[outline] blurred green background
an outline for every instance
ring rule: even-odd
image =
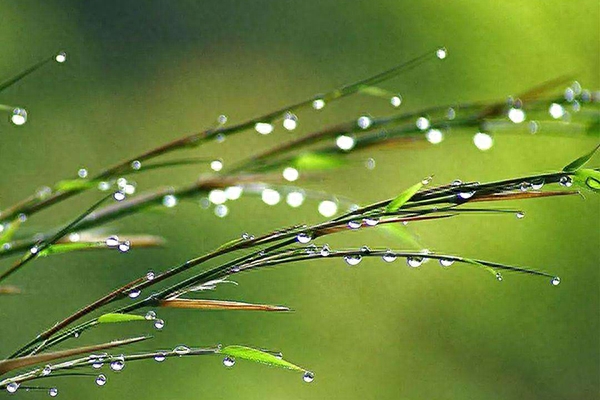
[[[4,208],[41,187],[72,176],[84,165],[93,173],[124,158],[214,124],[220,113],[234,123],[378,72],[443,44],[450,51],[447,60],[430,63],[382,85],[403,95],[402,112],[457,101],[501,99],[558,76],[571,75],[591,90],[600,87],[600,4],[596,1],[409,2],[391,1],[204,1],[0,1],[0,76],[8,77],[45,55],[64,49],[69,54],[66,64],[49,66],[1,94],[0,103],[27,107],[30,121],[20,128],[0,121],[0,208]],[[168,324],[153,340],[136,348],[171,348],[178,344],[244,344],[283,351],[285,357],[316,372],[316,380],[307,386],[297,374],[243,362],[227,370],[216,357],[132,363],[120,374],[108,372],[109,384],[99,389],[90,378],[56,380],[60,398],[245,399],[592,399],[600,394],[599,198],[592,195],[513,204],[526,210],[526,218],[482,216],[416,224],[410,229],[429,249],[544,269],[562,277],[559,288],[537,277],[510,275],[500,284],[484,271],[460,266],[444,271],[430,263],[417,270],[366,259],[355,269],[336,259],[238,276],[239,286],[225,285],[209,297],[289,305],[296,311],[286,314],[158,310]],[[110,225],[108,231],[162,234],[169,242],[166,249],[66,255],[39,260],[10,280],[26,294],[0,298],[0,355],[5,355],[66,314],[150,269],[159,271],[214,248],[246,231],[256,234],[287,225],[320,221],[314,201],[292,210],[283,202],[271,208],[252,196],[230,203],[230,214],[222,220],[193,202],[184,202],[171,211],[135,216]],[[431,173],[438,184],[456,179],[485,181],[558,169],[596,145],[599,135],[566,134],[550,127],[533,136],[521,130],[495,136],[495,146],[485,153],[474,148],[470,131],[453,130],[439,146],[417,145],[355,155],[351,167],[331,173],[318,182],[299,181],[299,185],[350,197],[362,204],[389,197]],[[291,134],[279,129],[267,137],[251,132],[186,153],[191,156],[222,157],[226,165],[245,155],[366,111],[380,116],[393,111],[384,101],[362,97],[330,105],[321,113],[300,113],[299,128]],[[24,228],[31,233],[68,220],[99,196],[89,193],[32,217]],[[187,167],[138,177],[138,189],[189,183],[207,168]],[[331,246],[404,246],[397,239],[374,230],[331,237]],[[83,335],[77,343],[91,343],[146,331],[141,326],[109,326]],[[378,162],[374,171],[363,166],[369,156]],[[43,396],[20,393],[22,398]]]

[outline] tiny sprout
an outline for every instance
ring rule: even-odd
[[[309,371],[306,371],[303,375],[303,380],[304,382],[309,383],[313,382],[315,377],[313,373]]]
[[[401,105],[402,101],[402,97],[400,95],[396,95],[392,97],[391,96],[390,103],[395,109]]]
[[[21,108],[16,108],[12,111],[11,118],[11,122],[15,125],[19,126],[25,124],[27,121],[27,112],[25,109]]]
[[[274,130],[273,125],[269,123],[260,122],[256,124],[255,125],[255,130],[259,133],[263,135],[271,134],[270,133]]]
[[[106,376],[103,374],[101,374],[97,376],[95,380],[96,385],[100,386],[104,386],[106,384],[107,380]]]
[[[55,61],[58,63],[64,63],[66,60],[67,56],[66,52],[62,51],[55,56]]]
[[[235,364],[235,359],[232,357],[226,356],[223,360],[223,365],[229,368],[234,366]]]
[[[447,56],[447,49],[444,47],[442,47],[436,50],[436,57],[441,60],[445,59]]]

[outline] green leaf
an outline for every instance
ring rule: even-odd
[[[66,253],[74,251],[83,250],[93,248],[106,248],[106,245],[102,242],[75,242],[73,243],[65,243],[55,244],[48,247],[41,251],[37,256],[43,257],[55,254]]]
[[[112,313],[108,313],[99,317],[98,320],[99,323],[118,323],[122,322],[143,321],[147,320],[143,316],[132,314]]]
[[[410,187],[404,191],[388,204],[386,208],[386,212],[394,212],[401,208],[404,204],[412,198],[422,187],[423,183],[420,182]]]
[[[326,170],[331,169],[338,168],[346,164],[346,161],[338,156],[334,155],[327,154],[309,153],[304,153],[295,158],[293,163],[296,168],[300,170]]]
[[[4,225],[4,229],[3,231],[0,235],[0,245],[11,241],[14,235],[20,226],[22,222],[19,218],[17,218],[8,224]]]
[[[96,187],[97,183],[96,181],[81,179],[76,179],[72,180],[67,180],[59,181],[55,186],[55,190],[58,191],[68,192],[71,191],[77,191],[89,189]]]
[[[589,161],[600,147],[600,143],[590,152],[578,158],[563,168],[563,171],[568,172],[570,172],[577,171]]]
[[[272,366],[298,371],[305,372],[305,369],[275,356],[269,353],[248,347],[236,345],[223,347],[220,351],[221,353],[234,358],[243,359]]]
[[[574,177],[574,183],[578,186],[587,189],[591,190],[597,193],[600,193],[600,170],[592,169],[580,169],[575,172]]]

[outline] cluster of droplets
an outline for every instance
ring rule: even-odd
[[[127,240],[123,241],[119,240],[118,236],[114,235],[110,235],[105,241],[105,245],[110,248],[115,248],[124,253],[124,252],[128,252],[131,246],[131,242]]]

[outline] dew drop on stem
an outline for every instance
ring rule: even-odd
[[[407,257],[406,262],[407,260],[407,265],[414,268],[420,267],[423,264],[424,260],[422,257]]]
[[[439,261],[440,265],[444,267],[448,267],[452,265],[456,261],[449,259],[440,259]]]
[[[554,286],[558,286],[560,284],[561,280],[558,276],[557,277],[553,277],[551,280],[551,284]]]
[[[10,382],[6,387],[7,392],[11,393],[15,393],[18,389],[20,385],[21,384],[14,382]]]
[[[54,387],[50,388],[49,387],[48,393],[50,397],[56,397],[58,394],[58,389]]]
[[[110,362],[110,369],[116,372],[122,371],[123,370],[125,366],[125,362],[123,357],[121,356],[116,359]]]
[[[96,385],[100,386],[104,386],[106,384],[107,380],[106,376],[103,374],[101,374],[97,376],[95,380]]]
[[[161,352],[159,353],[158,353],[154,356],[154,360],[158,362],[163,362],[166,358],[166,357],[165,353]]]
[[[361,223],[360,221],[352,220],[353,221],[349,221],[347,225],[350,229],[359,229],[361,227]]]
[[[386,251],[382,256],[382,260],[388,263],[390,263],[396,260],[397,258],[397,256],[390,250]]]
[[[320,252],[321,256],[326,257],[330,255],[331,253],[331,251],[329,245],[325,244],[322,248]]]
[[[173,350],[174,353],[181,356],[182,355],[189,354],[191,350],[190,349],[190,348],[184,345],[180,345],[176,347]]]
[[[359,264],[362,260],[362,257],[359,255],[346,255],[348,256],[344,256],[344,260],[347,264],[351,266],[355,266]]]
[[[233,367],[235,364],[235,359],[232,357],[226,356],[223,360],[223,365],[229,368],[229,367]]]
[[[164,320],[160,319],[156,319],[154,322],[154,325],[155,329],[160,330],[162,330],[164,328],[165,324]]]
[[[313,373],[309,371],[306,371],[303,375],[303,380],[304,382],[309,383],[313,382],[315,377]]]
[[[299,233],[296,238],[299,243],[305,244],[309,243],[312,239],[311,235],[307,233],[303,232],[301,233]]]

